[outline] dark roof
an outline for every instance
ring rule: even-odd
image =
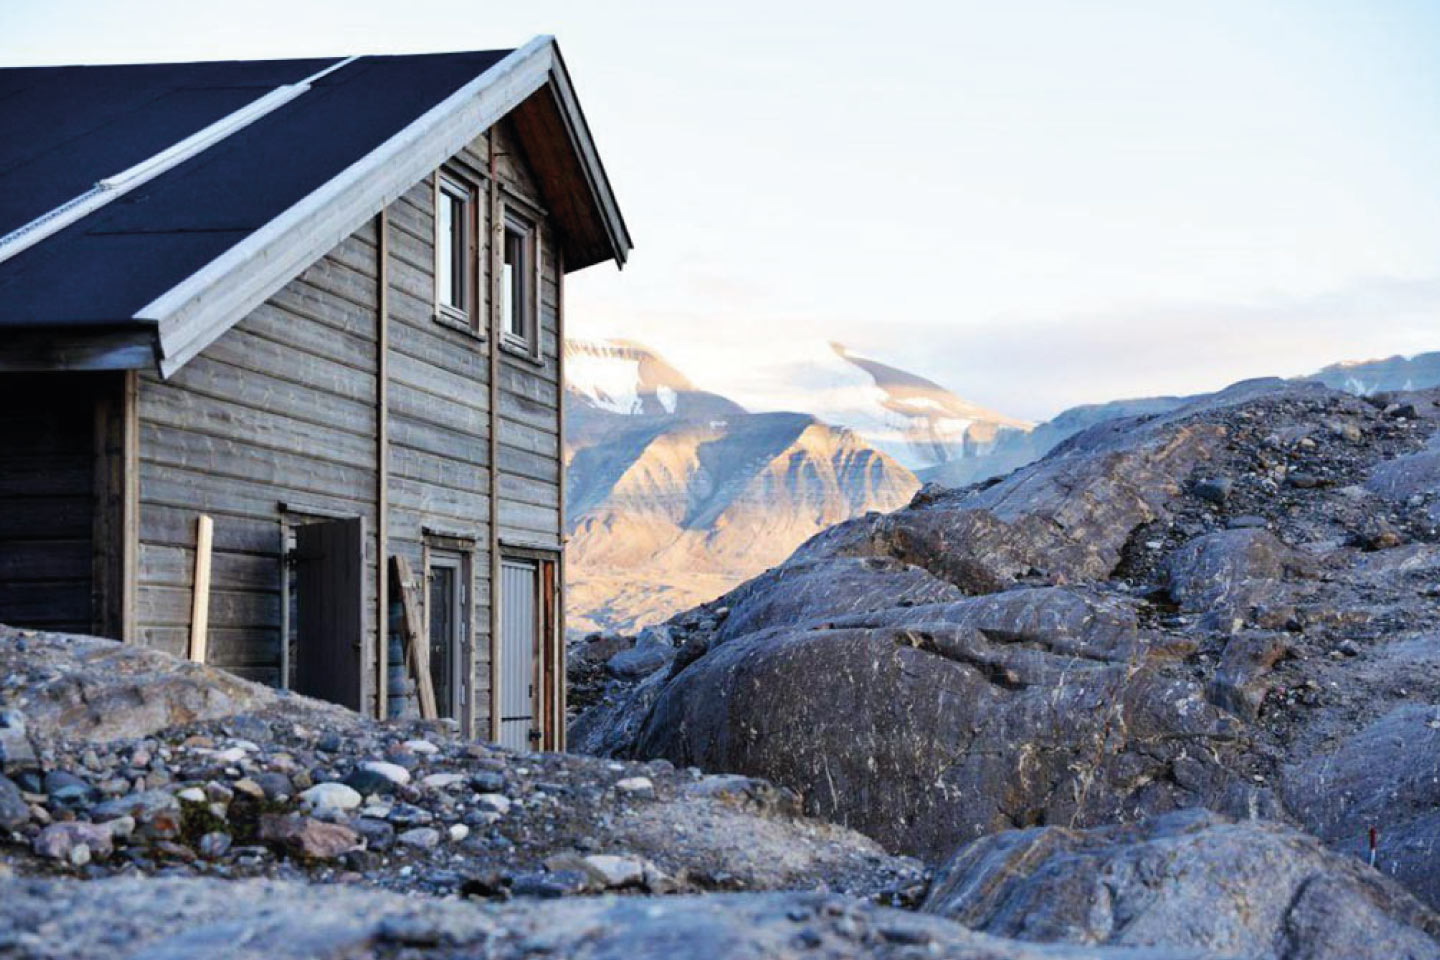
[[[446,54],[362,57],[315,82],[313,89],[46,239],[0,263],[0,327],[142,327],[137,311],[295,204],[504,57],[509,50]],[[339,60],[316,60],[0,69],[0,236],[88,190],[95,182],[152,156],[282,85],[302,80]]]

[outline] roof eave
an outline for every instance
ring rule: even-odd
[[[156,332],[152,326],[137,326],[128,321],[79,325],[58,330],[50,326],[9,328],[0,340],[0,373],[24,372],[149,370],[155,368],[157,344]]]

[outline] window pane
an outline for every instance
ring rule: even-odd
[[[466,289],[466,263],[467,205],[461,198],[451,197],[452,240],[452,262],[451,303],[462,310],[467,308]]]
[[[504,267],[501,280],[502,296],[502,313],[506,318],[509,334],[522,339],[528,337],[526,285],[526,278],[528,273],[526,236],[518,231],[507,229],[505,234],[504,257]]]
[[[464,199],[442,190],[439,208],[437,266],[436,284],[441,303],[462,310],[467,309],[465,284],[466,218],[466,204]]]
[[[507,229],[505,235],[502,270],[499,286],[500,302],[499,306],[500,314],[504,319],[507,331],[514,332],[514,317],[518,307],[515,301],[514,290],[514,282],[517,271],[515,262],[514,233]]]

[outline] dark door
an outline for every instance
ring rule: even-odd
[[[92,603],[95,510],[96,376],[92,374],[7,374],[0,375],[0,621],[10,625],[82,633],[90,632],[95,619]]]
[[[297,527],[295,555],[297,635],[295,686],[297,692],[360,710],[365,600],[364,595],[364,519],[357,517],[305,524]]]

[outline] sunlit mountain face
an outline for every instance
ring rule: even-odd
[[[629,341],[571,341],[566,344],[567,402],[566,470],[570,623],[573,631],[643,626],[722,592],[785,558],[797,545],[826,527],[872,510],[891,511],[908,502],[920,483],[911,471],[854,431],[829,424],[807,412],[751,412],[724,397],[700,389],[653,351]]]

